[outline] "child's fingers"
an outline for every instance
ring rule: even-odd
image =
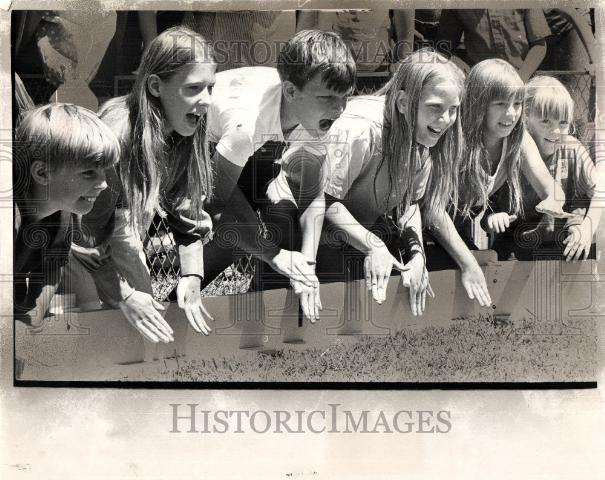
[[[393,258],[393,269],[394,269],[402,273],[410,270],[412,268],[406,265],[405,265]]]
[[[382,302],[385,302],[388,288],[388,284],[390,276],[390,271],[389,273],[385,273],[382,280],[383,280],[382,297]]]
[[[481,306],[485,307],[491,305],[491,298],[487,289],[487,285],[476,285],[474,289],[475,293],[475,296],[479,302]]]
[[[416,291],[413,285],[411,285],[409,289],[409,298],[412,314],[413,316],[417,316],[417,308],[416,295]]]
[[[427,287],[427,291],[428,295],[432,298],[435,298],[435,294],[430,283],[428,283]]]
[[[582,254],[583,254],[585,250],[585,246],[584,245],[580,243],[576,252],[573,259],[574,262],[581,260]]]
[[[185,314],[188,321],[191,327],[198,333],[202,333],[201,329],[198,325],[192,313],[191,309],[187,306],[188,307],[184,308]]]
[[[199,307],[205,317],[209,319],[211,321],[215,321],[214,317],[211,315],[202,303],[200,303]],[[211,330],[209,326],[208,328]]]
[[[161,332],[170,337],[172,337],[174,332],[170,326],[162,316],[158,312],[153,312],[151,318],[148,320],[155,325]],[[173,338],[170,339],[173,340]]]
[[[159,339],[152,333],[145,323],[139,323],[135,324],[135,326],[140,333],[146,338],[153,343],[158,343]]]
[[[171,337],[165,332],[163,330],[153,319],[149,319],[143,322],[147,327],[158,339],[164,343],[168,343],[171,341]]]
[[[152,298],[152,303],[153,307],[157,309],[157,310],[164,311],[165,309],[163,305],[159,302]]]
[[[310,294],[306,293],[302,295],[300,299],[303,312],[304,316],[309,319],[311,323],[315,323],[315,318],[313,314],[313,310],[311,306],[310,299]]]
[[[509,224],[517,220],[518,218],[518,216],[514,214],[510,215],[509,214],[508,221],[509,219]]]
[[[368,291],[371,291],[372,287],[372,280],[371,271],[370,258],[371,257],[367,256],[364,261],[364,271],[365,275],[366,287]]]

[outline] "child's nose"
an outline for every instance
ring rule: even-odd
[[[339,116],[343,113],[346,107],[347,103],[347,98],[345,95],[344,97],[335,99],[333,106],[334,114],[335,112]]]
[[[206,88],[200,95],[198,99],[198,104],[204,106],[209,106],[212,102],[211,95],[208,89]]]
[[[98,184],[94,187],[99,190],[103,190],[107,188],[108,186],[106,179],[106,174],[104,170],[99,173]]]
[[[452,116],[449,111],[444,111],[438,119],[438,122],[441,124],[450,124],[452,120]]]
[[[517,107],[513,104],[514,105],[510,105],[506,112],[506,115],[509,117],[515,117],[517,114]]]

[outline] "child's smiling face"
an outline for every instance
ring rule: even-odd
[[[187,64],[178,69],[174,74],[165,80],[159,79],[158,95],[165,118],[165,133],[175,131],[182,136],[190,136],[194,134],[211,103],[211,91],[215,81],[215,70],[216,66],[212,63],[195,63]]]
[[[460,103],[460,94],[459,87],[452,82],[441,79],[437,79],[423,86],[419,102],[415,130],[415,138],[416,142],[426,147],[431,147],[435,145],[447,129],[451,127],[455,122],[457,117]]]
[[[75,167],[69,166],[62,166],[57,168],[49,173],[48,187],[48,198],[56,210],[68,211],[79,215],[83,215],[88,213],[92,210],[94,203],[102,191],[107,188],[105,168],[92,164],[89,165],[83,164]]]
[[[554,153],[556,148],[569,133],[570,127],[570,122],[565,118],[561,118],[552,114],[545,117],[538,111],[532,110],[526,118],[528,130],[537,145],[541,155],[545,158],[550,156]]]
[[[507,100],[499,99],[491,101],[487,107],[487,113],[484,120],[485,130],[485,134],[493,139],[499,139],[507,137],[511,134],[514,128],[521,117],[523,104],[522,99],[514,97]]]

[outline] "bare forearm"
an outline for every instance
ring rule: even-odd
[[[369,253],[374,247],[383,243],[379,238],[360,224],[346,208],[341,202],[335,202],[328,207],[326,211],[325,218],[346,236],[346,240],[350,245],[364,253]]]
[[[311,259],[315,259],[316,257],[324,219],[325,213],[325,198],[323,194],[317,197],[305,210],[300,217],[300,222],[302,233],[302,244],[301,253]]]

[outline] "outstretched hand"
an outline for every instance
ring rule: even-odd
[[[423,315],[426,305],[426,297],[427,293],[432,298],[436,297],[430,285],[428,272],[426,269],[424,258],[422,254],[415,254],[412,258],[406,265],[410,270],[401,273],[402,282],[403,286],[409,289],[409,297],[411,309],[414,316]]]
[[[517,215],[510,215],[506,212],[500,212],[496,213],[490,214],[487,218],[486,224],[488,233],[504,233],[509,227],[511,223],[517,220]]]
[[[278,254],[268,261],[269,265],[280,274],[298,282],[310,288],[314,287],[317,281],[314,268],[315,261],[310,260],[300,252],[281,249]]]
[[[198,276],[192,275],[180,277],[177,287],[177,300],[178,306],[184,310],[188,321],[193,329],[197,332],[208,336],[212,329],[207,325],[207,320],[214,320],[202,303],[201,294],[201,280]]]
[[[482,307],[486,307],[491,305],[492,301],[487,287],[487,283],[481,267],[476,262],[472,265],[461,269],[461,280],[469,298],[477,300]]]
[[[291,279],[290,282],[293,289],[294,293],[298,295],[300,299],[300,303],[304,316],[309,319],[311,323],[315,323],[320,318],[319,313],[323,308],[321,302],[320,295],[319,282],[317,279],[314,286],[310,287],[296,280]]]
[[[575,224],[568,227],[568,236],[563,241],[565,248],[563,254],[566,258],[567,262],[571,261],[575,262],[582,259],[587,259],[590,253],[593,237],[592,226],[589,219],[585,219],[579,224]]]
[[[173,341],[173,330],[163,317],[160,315],[159,310],[164,310],[164,307],[149,294],[139,291],[135,291],[125,300],[121,301],[118,305],[128,322],[142,334],[145,338],[154,343],[160,342],[168,343]]]
[[[365,276],[367,289],[372,292],[373,299],[380,304],[386,300],[386,292],[390,276],[393,269],[403,272],[410,270],[410,267],[404,265],[393,256],[385,245],[381,245],[371,250],[365,258],[364,265]]]

